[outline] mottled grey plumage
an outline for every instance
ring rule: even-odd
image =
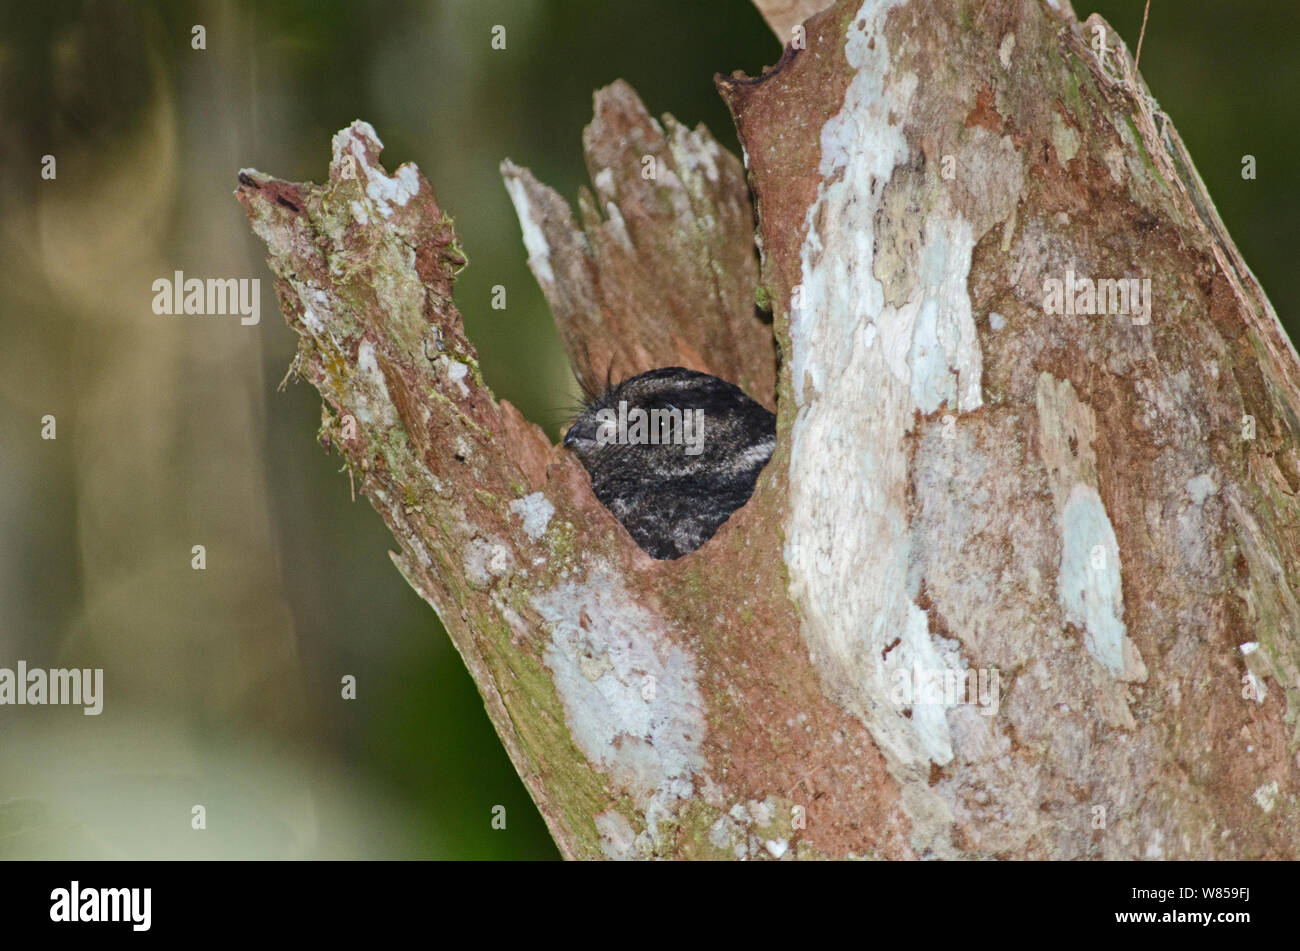
[[[693,551],[709,539],[734,511],[750,499],[758,474],[771,456],[775,443],[775,416],[734,385],[711,375],[678,367],[667,367],[636,375],[591,398],[565,436],[564,445],[576,454],[590,475],[594,493],[644,550],[655,559],[672,559]],[[618,413],[620,402],[625,402],[629,415],[632,409],[666,412],[702,410],[703,428],[696,455],[688,451],[697,447],[684,442],[636,443],[615,440],[602,445],[598,439],[603,421]]]

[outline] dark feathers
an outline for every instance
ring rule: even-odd
[[[564,445],[576,454],[590,475],[594,493],[649,556],[667,560],[692,552],[710,538],[735,510],[750,498],[758,475],[771,456],[775,443],[775,417],[734,385],[711,375],[678,367],[667,367],[636,375],[590,399],[565,437]]]

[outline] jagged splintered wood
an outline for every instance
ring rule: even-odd
[[[361,122],[338,134],[326,185],[288,184],[251,171],[238,194],[269,251],[285,316],[302,337],[296,367],[325,397],[322,441],[339,449],[398,541],[397,567],[439,614],[477,683],[509,753],[566,856],[811,857],[1295,858],[1300,844],[1300,650],[1295,582],[1300,574],[1300,364],[1265,297],[1229,239],[1176,133],[1135,73],[1124,42],[1097,17],[1080,24],[1065,2],[842,2],[806,22],[806,49],[792,49],[763,77],[718,80],[739,129],[756,206],[759,273],[741,169],[703,130],[655,123],[625,84],[601,91],[584,143],[595,190],[579,198],[580,228],[563,201],[517,166],[503,166],[530,258],[580,372],[622,374],[673,361],[729,376],[778,409],[778,448],[752,499],[698,552],[673,562],[651,562],[592,497],[581,467],[486,387],[449,295],[462,255],[427,182],[412,165],[385,172],[374,131]],[[1150,316],[1048,314],[1044,289],[1065,277],[1150,280]],[[982,671],[986,703],[905,694],[917,672]],[[777,30],[797,3],[765,2]],[[773,307],[771,329],[754,316],[755,297]]]
[[[771,330],[756,317],[758,262],[754,244],[754,215],[741,162],[722,148],[702,126],[691,132],[667,115],[663,127],[651,117],[629,84],[619,81],[595,94],[595,117],[583,134],[587,164],[596,192],[582,188],[578,202],[583,224],[579,229],[565,199],[508,160],[501,171],[523,226],[530,266],[551,306],[572,365],[589,389],[657,367],[677,365],[712,373],[735,383],[770,408],[774,408],[775,357]]]

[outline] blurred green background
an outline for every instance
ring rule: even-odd
[[[296,342],[280,318],[262,248],[232,196],[237,169],[247,165],[289,180],[323,179],[333,133],[357,117],[370,121],[386,144],[385,165],[416,161],[455,220],[470,261],[455,294],[490,385],[555,435],[575,394],[548,310],[531,276],[497,164],[508,156],[571,198],[586,176],[579,141],[595,88],[625,77],[653,111],[708,126],[733,151],[736,138],[711,82],[714,71],[758,73],[781,49],[748,0],[372,2],[0,2],[0,665],[104,667],[105,713],[85,718],[79,708],[0,708],[0,857],[245,857],[554,858],[557,853],[493,732],[474,686],[435,618],[388,562],[392,539],[366,501],[351,502],[346,473],[315,442],[320,399],[305,383],[278,389]],[[1288,325],[1298,294],[1290,282],[1300,188],[1290,160],[1296,154],[1300,8],[1265,3],[1155,2],[1141,59],[1151,89],[1177,125],[1234,238]],[[261,278],[262,323],[246,328],[233,318],[160,318],[151,313],[152,281],[181,269],[189,276]],[[1141,1],[1076,6],[1081,19],[1096,8],[1136,47]],[[1242,154],[1257,156],[1258,180],[1241,180]],[[489,309],[494,284],[507,287],[507,310]],[[206,806],[207,830],[191,830],[192,805]],[[340,699],[343,675],[357,677],[357,700]],[[44,415],[57,417],[57,440],[39,438]],[[206,546],[207,570],[191,569],[193,545]],[[56,156],[57,180],[41,180],[44,155]],[[206,27],[206,50],[191,49],[192,25]],[[489,45],[495,24],[506,26],[506,50]],[[495,805],[506,806],[506,829],[491,827]]]

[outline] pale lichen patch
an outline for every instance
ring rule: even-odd
[[[541,222],[535,214],[524,183],[516,175],[506,175],[505,184],[521,225],[523,241],[528,254],[528,263],[544,292],[549,292],[549,287],[555,283],[555,276],[551,266],[551,251]]]
[[[1218,491],[1218,486],[1210,473],[1203,473],[1186,481],[1186,489],[1193,502],[1198,505],[1204,502],[1207,497]]]
[[[1065,122],[1059,114],[1052,114],[1052,144],[1062,165],[1066,165],[1077,156],[1080,146],[1080,138],[1077,132]]]
[[[1095,488],[1077,482],[1071,489],[1061,512],[1062,552],[1058,585],[1059,598],[1067,619],[1085,631],[1085,644],[1089,653],[1117,677],[1125,673],[1125,653],[1126,627],[1123,620],[1123,593],[1118,543],[1104,506]]]
[[[603,168],[593,176],[593,183],[598,193],[603,197],[609,199],[614,199],[616,196],[616,184],[612,169],[608,167]]]
[[[420,176],[415,166],[409,163],[401,165],[391,177],[372,157],[378,155],[384,146],[371,125],[363,121],[357,121],[334,136],[332,168],[340,179],[354,179],[363,184],[363,193],[371,206],[383,219],[393,215],[393,206],[405,206],[420,190]],[[367,223],[369,216],[359,202],[354,201],[348,206],[355,220],[363,224]]]
[[[628,819],[619,812],[611,810],[597,814],[595,821],[603,854],[609,859],[622,860],[637,858],[635,850],[637,835]]]
[[[496,580],[509,572],[513,563],[509,550],[500,538],[475,537],[466,545],[462,555],[462,565],[466,579],[475,588],[487,588]]]
[[[998,54],[999,62],[1004,70],[1010,70],[1011,58],[1016,42],[1016,37],[1013,32],[1009,32],[1003,38],[999,46]]]
[[[545,533],[555,509],[553,505],[542,492],[538,491],[509,503],[509,510],[522,519],[523,529],[530,539],[536,541]]]
[[[1276,805],[1279,792],[1279,785],[1276,780],[1272,780],[1256,788],[1254,792],[1254,800],[1261,810],[1267,814],[1272,812]]]
[[[446,376],[449,382],[457,387],[462,397],[468,396],[470,391],[465,381],[470,369],[465,363],[444,356],[440,358],[444,365]]]
[[[552,637],[543,658],[550,669],[573,741],[593,765],[608,775],[615,787],[625,791],[644,814],[646,827],[637,837],[636,851],[655,851],[660,822],[674,817],[683,802],[694,795],[694,775],[705,766],[701,746],[707,727],[693,658],[668,638],[659,619],[637,603],[616,573],[604,566],[593,569],[583,581],[570,581],[531,598]],[[611,847],[622,852],[616,821],[607,823]]]
[[[362,397],[357,404],[356,410],[358,418],[366,424],[377,424],[385,429],[395,424],[397,416],[391,400],[384,375],[378,364],[374,344],[368,340],[362,340],[358,347],[357,358],[358,379]]]
[[[1055,505],[1061,541],[1057,594],[1065,619],[1084,631],[1086,650],[1118,680],[1144,682],[1147,670],[1137,649],[1127,635],[1124,614],[1122,567],[1118,540],[1100,494],[1095,449],[1096,421],[1091,409],[1079,400],[1069,379],[1058,381],[1045,371],[1036,378],[1036,402],[1039,426],[1038,447]]]

